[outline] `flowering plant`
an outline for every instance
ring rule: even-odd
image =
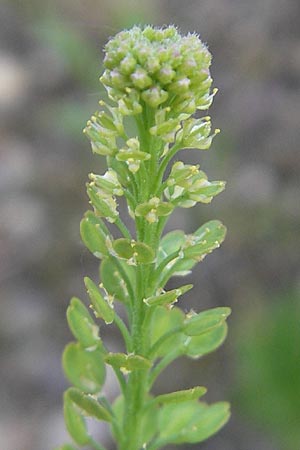
[[[76,341],[67,345],[63,357],[63,366],[67,377],[73,386],[64,393],[64,411],[66,426],[75,444],[101,450],[105,449],[89,434],[85,416],[109,423],[118,450],[157,450],[168,444],[194,443],[201,442],[219,430],[229,418],[229,406],[225,401],[209,405],[199,400],[207,390],[200,386],[156,396],[150,390],[158,376],[173,360],[183,355],[193,358],[199,358],[220,346],[226,337],[227,330],[226,319],[230,312],[229,308],[221,307],[199,312],[190,311],[186,314],[175,305],[180,296],[192,288],[190,283],[168,291],[165,286],[171,277],[187,275],[195,265],[221,244],[225,236],[225,227],[217,220],[211,220],[189,235],[178,229],[163,235],[164,227],[175,207],[189,208],[198,203],[208,203],[225,188],[224,181],[210,181],[199,166],[172,160],[179,150],[193,148],[207,150],[217,130],[212,133],[210,117],[194,117],[195,112],[209,109],[216,91],[211,89],[212,81],[209,70],[212,56],[196,34],[192,34],[182,37],[173,26],[160,29],[148,26],[144,28],[137,27],[121,32],[109,41],[105,47],[104,72],[100,79],[107,91],[109,100],[100,102],[101,110],[93,115],[84,131],[91,142],[93,153],[106,157],[108,169],[103,175],[91,174],[87,192],[93,210],[86,213],[80,227],[83,242],[100,262],[100,284],[88,277],[84,279],[90,302],[91,314],[81,300],[73,297],[67,311],[67,321]],[[100,338],[98,320],[118,327],[124,340],[125,352],[111,353]],[[111,404],[102,392],[106,365],[111,366],[120,385],[120,396]],[[119,216],[117,197],[125,197],[129,215],[135,225],[133,235]],[[115,307],[118,301],[123,307],[124,314],[119,314]],[[71,444],[63,445],[60,450],[75,449]]]

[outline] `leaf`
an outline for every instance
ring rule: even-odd
[[[194,314],[189,317],[185,320],[184,327],[184,333],[189,336],[196,336],[208,332],[222,324],[230,314],[231,312],[230,308],[224,307],[220,307],[207,310],[198,314]]]
[[[105,234],[102,228],[103,224],[100,218],[97,217],[90,211],[85,214],[85,215],[80,224],[80,228],[81,236],[82,240],[86,246],[96,257],[101,258],[108,255],[108,244],[110,240],[110,236]]]
[[[105,367],[103,357],[103,352],[98,348],[92,351],[87,351],[78,343],[73,342],[67,345],[64,351],[63,358],[63,367],[66,375],[70,382],[85,393],[89,393],[91,394],[98,393],[101,389],[105,379]]]
[[[88,445],[90,441],[90,437],[87,428],[86,423],[83,417],[80,413],[78,409],[68,397],[67,392],[64,395],[64,415],[66,427],[70,435],[75,442],[79,445],[83,446]]]
[[[109,294],[114,297],[121,302],[128,303],[129,299],[129,293],[125,282],[117,266],[110,259],[106,259],[101,262],[100,268],[100,277],[102,281],[104,287]],[[135,283],[134,268],[128,265],[125,261],[119,261],[119,262],[131,283],[134,290]]]
[[[90,315],[88,310],[82,302],[77,298],[75,297],[71,299],[71,303],[67,309],[67,320],[70,328],[74,336],[81,344],[85,348],[93,347],[97,346],[101,342],[98,334],[99,328],[95,323]]]
[[[162,336],[179,327],[183,325],[184,318],[184,314],[179,308],[173,307],[172,309],[168,309],[162,306],[157,306],[153,312],[150,327],[150,336],[151,346],[153,346]],[[170,337],[166,339],[164,343],[160,346],[156,353],[156,357],[161,357],[175,349],[177,346],[181,345],[184,340],[184,335],[179,332],[173,333]]]
[[[160,439],[165,443],[172,443],[176,444],[201,442],[217,432],[227,421],[229,417],[229,404],[224,402],[216,403],[210,406],[206,404],[195,401],[190,401],[178,404],[168,404],[162,407],[159,414]]]
[[[189,357],[194,358],[198,358],[217,349],[224,341],[226,337],[227,333],[227,323],[222,323],[221,325],[212,329],[206,333],[201,334],[198,336],[188,337],[185,344],[185,349],[184,353]]]
[[[98,401],[89,395],[84,394],[78,389],[74,388],[70,388],[66,391],[65,396],[67,397],[80,409],[82,414],[86,416],[94,417],[95,419],[110,422],[112,419],[112,417],[108,410],[102,406]]]
[[[114,311],[112,307],[108,303],[102,295],[98,288],[95,284],[88,276],[84,278],[85,285],[93,307],[96,317],[100,317],[104,320],[106,324],[111,324],[114,319]]]
[[[139,355],[132,354],[116,353],[108,353],[105,358],[106,363],[121,370],[126,372],[130,372],[134,370],[139,370],[148,369],[152,366],[151,361]]]
[[[156,404],[181,403],[182,402],[199,399],[202,396],[208,391],[205,387],[198,386],[193,388],[185,390],[178,391],[157,396],[154,400]]]

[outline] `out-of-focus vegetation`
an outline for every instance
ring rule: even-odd
[[[83,276],[98,271],[95,263],[80,243],[79,221],[87,206],[84,185],[89,171],[101,172],[100,161],[92,157],[88,144],[81,132],[102,94],[97,81],[101,71],[102,48],[109,36],[134,23],[177,24],[183,32],[196,31],[207,42],[214,56],[212,71],[215,83],[220,89],[211,112],[215,125],[223,130],[215,140],[209,156],[192,150],[188,160],[200,164],[215,179],[228,179],[227,189],[208,209],[204,206],[194,211],[193,220],[187,223],[185,213],[177,214],[171,228],[182,228],[189,232],[206,220],[218,217],[227,225],[229,232],[224,246],[204,262],[191,280],[200,294],[190,296],[183,309],[231,305],[233,310],[228,341],[222,351],[200,361],[175,364],[157,386],[157,393],[203,383],[209,387],[208,401],[232,396],[235,413],[230,423],[220,434],[201,446],[201,450],[296,450],[299,440],[297,421],[299,417],[298,397],[300,383],[297,343],[300,320],[298,291],[300,279],[299,262],[300,227],[299,178],[300,164],[299,141],[300,35],[299,23],[300,4],[294,0],[208,0],[198,1],[76,0],[1,0],[0,11],[0,310],[1,374],[0,448],[7,450],[49,450],[65,440],[61,396],[66,385],[60,365],[62,347],[70,340],[64,315],[68,300],[73,295],[84,296]],[[107,392],[114,398],[115,388],[113,377],[108,377]],[[114,350],[118,344],[116,335],[107,335]],[[106,429],[94,430],[107,437]]]

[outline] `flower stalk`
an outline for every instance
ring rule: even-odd
[[[189,208],[199,203],[210,203],[225,187],[224,181],[210,181],[198,165],[189,165],[181,161],[171,162],[179,150],[193,148],[208,150],[217,131],[211,132],[211,121],[208,116],[196,118],[195,113],[209,108],[216,91],[211,89],[212,81],[209,70],[212,56],[196,34],[181,36],[175,27],[157,28],[149,26],[144,28],[136,27],[118,34],[108,42],[105,48],[104,72],[100,80],[107,90],[108,102],[100,101],[101,110],[93,115],[84,131],[91,142],[93,153],[106,157],[107,171],[103,174],[90,174],[87,192],[92,208],[83,218],[80,229],[83,242],[100,262],[100,285],[86,276],[85,283],[92,310],[92,315],[81,300],[73,298],[67,312],[68,323],[76,341],[66,347],[63,357],[63,364],[66,375],[74,387],[68,389],[63,397],[66,426],[75,444],[80,447],[86,445],[103,450],[103,446],[90,436],[85,416],[108,422],[118,450],[158,449],[168,444],[194,443],[202,441],[218,431],[229,418],[229,406],[225,401],[209,405],[199,399],[207,390],[201,386],[155,397],[151,392],[152,386],[161,372],[176,358],[183,355],[193,358],[199,358],[219,347],[225,339],[227,331],[226,319],[230,312],[230,308],[216,308],[206,311],[185,313],[174,304],[193,285],[184,285],[170,291],[165,285],[172,276],[184,276],[209,253],[219,246],[225,237],[226,229],[219,221],[213,220],[203,225],[189,236],[179,229],[162,236],[165,225],[176,207]],[[99,321],[109,326],[114,323],[120,330],[126,349],[126,353],[111,353],[100,338]],[[120,396],[111,404],[101,394],[106,372],[106,365],[112,366],[120,385]],[[124,196],[128,210],[127,221],[120,217],[117,198]],[[123,303],[127,316],[120,317],[114,307],[117,302]],[[134,234],[124,225],[132,220]],[[76,448],[68,444],[57,450],[68,450]]]

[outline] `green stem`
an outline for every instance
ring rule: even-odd
[[[163,176],[168,165],[168,164],[176,153],[180,150],[180,145],[176,144],[173,145],[173,146],[167,154],[162,160],[159,168],[157,176],[157,180],[154,189],[154,195],[157,195],[157,193],[162,183]]]
[[[131,337],[127,328],[121,317],[116,314],[115,313],[114,320],[114,321],[118,327],[122,335],[125,342],[127,352],[129,353],[132,352],[132,344]]]
[[[119,216],[114,223],[119,229],[124,237],[130,240],[132,239],[132,237],[129,231],[126,226],[120,218]]]

